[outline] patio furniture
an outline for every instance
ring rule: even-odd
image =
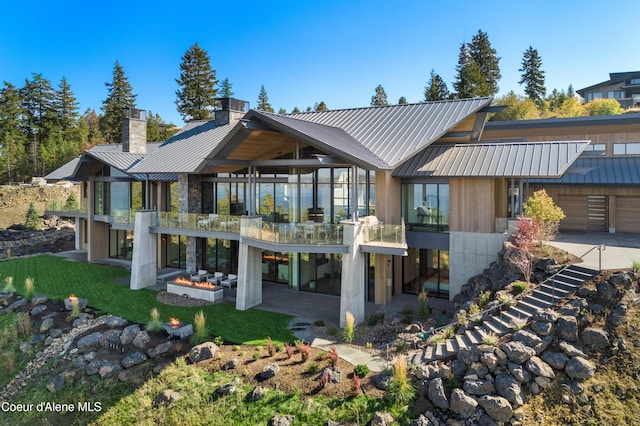
[[[226,287],[230,288],[233,286],[237,286],[237,275],[233,274],[229,274],[227,278],[227,279],[221,281],[221,285],[224,287]]]
[[[224,273],[216,271],[213,275],[208,278],[207,281],[208,282],[215,285],[220,285],[221,282],[224,276]]]
[[[193,281],[200,282],[205,281],[209,278],[210,274],[207,270],[197,270],[199,271],[195,274],[191,274],[190,276],[190,280]]]

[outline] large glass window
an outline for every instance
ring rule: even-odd
[[[413,230],[422,230],[434,232],[444,232],[448,231],[449,221],[449,185],[445,183],[408,183],[402,185],[402,213],[406,224]]]
[[[631,143],[613,143],[613,155],[640,155],[640,143],[636,142]]]
[[[449,291],[449,252],[444,250],[438,250],[413,248],[408,250],[408,256],[403,258],[403,292],[407,293],[416,294],[423,290],[428,292],[430,296],[439,297],[448,297]]]
[[[133,252],[133,232],[131,231],[117,230],[111,229],[109,235],[109,257],[113,258],[131,260]]]
[[[218,239],[207,239],[204,252],[205,260],[204,258],[205,268],[211,271],[215,271],[222,272],[226,274],[237,272],[237,263],[239,246],[237,241]]]
[[[340,295],[341,287],[342,255],[338,254],[328,254],[300,253],[299,257],[300,267],[300,290],[305,291],[327,294]]]

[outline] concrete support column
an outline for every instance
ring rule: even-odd
[[[142,211],[137,211],[135,215],[133,254],[133,259],[131,269],[130,289],[136,290],[152,286],[156,284],[157,273],[156,263],[157,241],[156,235],[149,232],[149,227],[153,224],[153,220],[157,212],[153,210],[146,210]]]
[[[82,249],[82,244],[83,238],[82,231],[82,220],[80,217],[76,217],[75,220],[75,249],[78,250]]]
[[[355,324],[362,323],[365,319],[365,277],[366,255],[358,249],[364,240],[364,227],[362,222],[356,222],[346,221],[341,223],[343,226],[344,244],[349,246],[349,253],[342,255],[342,262],[341,290],[340,301],[340,328],[344,327],[346,323],[345,315],[347,311],[351,312],[355,319]]]
[[[244,243],[241,237],[239,246],[238,265],[238,277],[237,281],[238,285],[236,297],[236,309],[244,311],[262,303],[262,273],[261,269],[262,259],[262,250]],[[249,218],[242,217],[241,220],[241,229],[247,227]]]

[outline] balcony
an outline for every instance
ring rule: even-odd
[[[72,217],[87,218],[87,209],[86,200],[82,200],[81,202],[72,202],[69,200],[64,200],[61,199],[57,200],[50,200],[45,202],[45,215],[52,215],[68,217]]]
[[[155,227],[169,229],[174,229],[196,231],[203,233],[227,233],[240,234],[240,216],[211,214],[179,213],[162,211],[158,213],[157,219],[153,225]]]
[[[404,220],[400,219],[399,224],[375,223],[364,223],[364,241],[359,249],[364,252],[406,256],[407,245],[406,238],[406,230]]]
[[[277,244],[300,244],[323,245],[343,245],[343,227],[339,224],[332,224],[312,222],[294,223],[286,223],[262,222],[262,218],[249,218],[245,223],[247,226],[243,228],[241,235],[246,237]]]

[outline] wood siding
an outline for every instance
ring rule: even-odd
[[[495,232],[495,179],[491,178],[477,178],[473,179],[457,178],[449,178],[450,192],[450,231],[468,232],[491,233]]]
[[[615,222],[616,226],[616,232],[633,232],[637,233],[640,232],[640,197],[622,196],[618,196],[616,199],[616,218]]]
[[[557,203],[559,207],[563,210],[566,216],[560,223],[559,227],[560,231],[587,231],[588,226],[587,207],[587,196],[583,195],[563,195],[565,194],[559,196]]]

